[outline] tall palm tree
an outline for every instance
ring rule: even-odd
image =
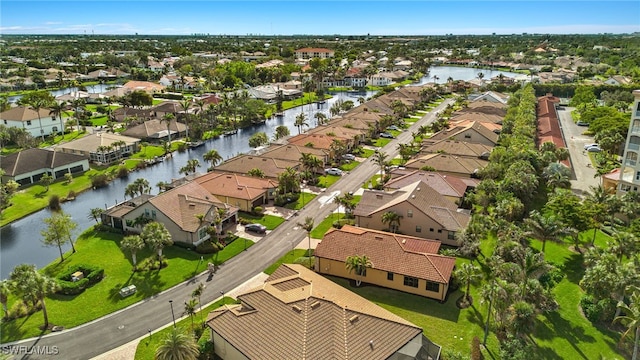
[[[305,217],[305,221],[301,223],[299,222],[296,224],[302,228],[300,229],[302,229],[307,232],[308,242],[308,248],[307,255],[309,259],[309,267],[310,269],[312,265],[311,262],[311,239],[310,234],[313,229],[314,225],[314,219],[311,217]]]
[[[381,178],[381,182],[382,184],[384,178],[385,172],[385,168],[388,156],[385,152],[380,151],[376,150],[374,154],[373,160],[380,168]]]
[[[145,245],[143,241],[139,235],[130,235],[124,237],[121,242],[120,247],[123,251],[127,251],[131,254],[133,266],[133,271],[136,271],[137,265],[137,258],[136,256],[138,251],[143,249]]]
[[[203,160],[210,162],[212,168],[214,167],[223,160],[223,158],[216,149],[212,149],[203,155]]]
[[[78,98],[71,101],[71,105],[69,105],[73,108],[74,112],[74,116],[76,119],[76,131],[80,132],[80,119],[83,115],[85,111],[86,102],[84,98]]]
[[[185,307],[184,314],[189,315],[189,316],[191,320],[191,327],[193,328],[194,324],[193,323],[193,317],[196,313],[196,309],[198,304],[198,301],[193,298],[188,301],[185,301],[184,305]]]
[[[30,108],[34,110],[37,114],[42,140],[45,141],[45,137],[41,119],[40,110],[47,106],[51,104],[52,97],[47,91],[43,93],[39,91],[34,93],[29,96],[24,99],[24,103]]]
[[[640,289],[636,286],[629,286],[626,291],[631,293],[630,298],[630,304],[628,305],[621,301],[617,306],[624,314],[616,317],[613,322],[620,322],[628,328],[623,334],[620,340],[621,341],[631,332],[635,333],[633,353],[632,360],[637,360],[638,350],[638,346],[640,339]]]
[[[67,109],[67,105],[66,101],[63,101],[59,103],[54,101],[55,102],[52,102],[50,106],[49,105],[50,110],[49,114],[53,116],[53,118],[54,118],[58,117],[60,121],[60,131],[64,136],[65,130],[63,119],[63,115]]]
[[[560,242],[563,238],[569,234],[568,228],[559,220],[553,215],[544,215],[535,210],[531,212],[529,217],[524,221],[529,231],[530,236],[542,242],[542,253],[545,252],[546,241],[550,240],[556,242]]]
[[[303,126],[307,126],[308,127],[309,125],[307,121],[306,115],[305,113],[301,113],[296,116],[294,124],[298,129],[298,133],[301,134],[301,129]]]
[[[189,159],[186,165],[182,167],[179,171],[179,173],[187,175],[190,173],[195,173],[197,167],[200,167],[200,162],[196,159]]]
[[[168,135],[168,143],[171,144],[171,135],[170,126],[171,122],[175,119],[175,115],[171,113],[167,113],[163,115],[163,116],[160,120],[160,122],[165,122],[166,124]]]
[[[480,272],[480,268],[470,263],[466,263],[454,271],[454,275],[461,283],[465,284],[466,288],[464,297],[467,302],[471,303],[470,292],[470,285],[478,280],[482,277],[482,273]]]
[[[204,291],[205,286],[201,281],[196,288],[193,291],[191,295],[191,296],[195,298],[197,297],[198,298],[199,310],[200,312],[202,308],[201,299],[201,297]],[[201,312],[201,316],[202,318],[202,314]]]
[[[327,116],[323,113],[321,112],[317,112],[314,116],[317,122],[317,125],[321,125],[325,124],[327,120]]]
[[[10,293],[10,284],[8,280],[3,280],[1,281],[0,282],[0,302],[2,305],[4,313],[4,317],[8,315],[8,297]]]
[[[361,277],[366,276],[366,269],[374,267],[369,258],[365,255],[359,256],[355,255],[353,256],[348,256],[346,259],[345,266],[349,273],[355,272],[356,276],[356,287],[360,286],[362,281]]]
[[[162,251],[165,246],[169,246],[173,244],[172,236],[163,224],[154,221],[145,225],[140,235],[140,236],[144,243],[157,253],[158,260],[159,260],[161,264],[162,259]]]
[[[180,102],[180,104],[183,110],[183,113],[186,130],[186,138],[188,142],[189,140],[189,136],[188,115],[188,111],[191,106],[193,103],[191,99],[185,99]]]
[[[155,356],[155,360],[196,360],[199,355],[199,348],[193,337],[186,334],[180,329],[173,327],[170,332],[163,340],[161,344],[156,351]]]
[[[399,230],[401,215],[393,211],[388,211],[384,213],[383,212],[381,219],[382,223],[385,224],[389,224],[389,229],[390,227],[391,232],[395,233]]]
[[[48,295],[55,293],[59,287],[58,282],[54,279],[42,274],[36,270],[35,265],[22,264],[15,267],[9,276],[12,286],[12,292],[22,299],[23,302],[29,304],[34,307],[39,303],[41,304],[44,320],[43,329],[48,329],[49,325],[49,320],[45,300]]]

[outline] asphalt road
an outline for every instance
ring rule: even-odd
[[[570,154],[571,163],[574,177],[571,181],[571,185],[573,190],[580,195],[584,194],[589,191],[589,186],[597,186],[600,182],[599,177],[595,177],[596,171],[591,164],[588,154],[584,150],[584,145],[594,143],[593,137],[581,134],[589,128],[578,126],[572,121],[571,112],[575,108],[569,107],[558,108],[558,115],[564,139]]]
[[[178,285],[159,294],[114,313],[74,328],[36,338],[29,339],[6,345],[14,345],[26,347],[15,357],[22,359],[46,359],[85,360],[106,352],[147,334],[149,329],[153,330],[172,322],[172,315],[169,300],[173,300],[174,311],[177,317],[181,317],[184,302],[189,299],[198,282],[202,281],[207,285],[201,298],[203,304],[207,304],[261,272],[289,251],[292,243],[298,243],[306,237],[306,232],[296,225],[308,216],[314,217],[317,225],[337,207],[331,199],[341,193],[356,190],[380,169],[372,163],[366,162],[348,173],[300,211],[298,216],[290,218],[246,251],[231,259],[221,266],[210,281],[206,281],[208,276],[206,272],[199,275],[190,281]],[[411,142],[411,132],[417,130],[419,126],[431,123],[435,118],[434,113],[445,108],[454,99],[448,99],[381,149],[392,158],[398,154],[397,144]],[[58,354],[35,354],[39,351],[50,350],[56,347]]]

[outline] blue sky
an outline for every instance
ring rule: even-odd
[[[243,35],[247,34],[278,35],[305,34],[437,35],[448,34],[470,34],[555,33],[624,33],[640,31],[640,1],[406,1],[203,1],[146,0],[142,1],[58,1],[2,0],[0,4],[0,34],[191,34],[195,33]]]

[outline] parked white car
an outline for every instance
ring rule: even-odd
[[[343,172],[341,169],[335,168],[327,168],[329,169],[325,169],[325,173],[329,175],[342,176]]]
[[[584,150],[586,150],[591,147],[599,147],[599,144],[595,143],[591,144],[588,144],[584,145]]]

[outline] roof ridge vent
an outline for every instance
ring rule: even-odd
[[[320,306],[321,303],[318,301],[313,302],[310,306],[313,310],[314,309]]]

